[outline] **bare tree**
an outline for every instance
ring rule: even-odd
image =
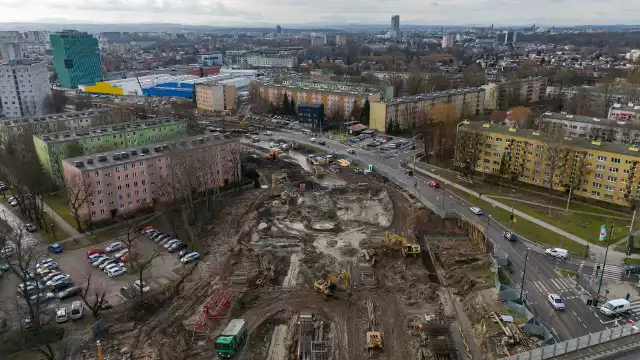
[[[132,264],[135,269],[136,269],[140,286],[139,288],[140,296],[140,302],[144,301],[143,300],[144,293],[142,283],[143,285],[143,274],[145,270],[149,270],[152,266],[155,259],[161,256],[161,251],[156,248],[152,254],[148,257],[144,259],[139,257],[134,260]]]
[[[555,175],[560,172],[564,171],[568,158],[568,148],[564,138],[564,132],[559,130],[554,132],[541,133],[541,146],[540,153],[544,162],[544,167],[549,175],[548,181],[549,195],[549,203],[551,206],[553,192]],[[549,211],[551,211],[551,207],[549,207]]]
[[[92,283],[92,276],[93,275],[89,274],[86,279],[84,287],[80,295],[83,301],[91,311],[94,318],[98,318],[101,310],[105,301],[106,292],[104,290],[101,285],[91,287]]]
[[[570,191],[576,191],[580,190],[583,185],[583,183],[589,176],[591,172],[590,163],[587,157],[587,151],[577,151],[576,153],[577,157],[574,157],[571,167],[570,179],[568,186]],[[572,198],[568,198],[568,203],[570,204]]]
[[[454,163],[457,167],[461,168],[463,173],[468,177],[472,179],[479,160],[487,142],[486,134],[472,129],[468,129],[460,128],[460,130],[457,134],[456,139]]]
[[[80,211],[88,204],[93,195],[94,188],[91,180],[86,178],[83,173],[76,173],[65,179],[68,199],[68,204],[70,209],[73,213],[74,218],[76,222],[77,231],[81,231],[83,230],[81,222],[81,215]]]

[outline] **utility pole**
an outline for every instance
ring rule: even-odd
[[[525,278],[526,270],[527,268],[528,254],[531,248],[527,247],[525,255],[525,261],[524,266],[521,283],[521,289],[519,298],[521,303],[522,303],[523,294]]]
[[[512,189],[512,203],[510,219],[510,232],[512,232],[513,226],[514,215],[515,197],[515,189]]]
[[[603,277],[605,269],[609,246],[613,235],[614,227],[616,225],[611,225],[610,228],[609,239],[608,237],[607,244],[602,269],[600,273],[600,279],[598,287],[597,296],[595,302],[595,306],[597,307],[598,306],[599,298],[603,280]]]
[[[630,255],[631,251],[634,246],[634,241],[636,240],[631,240],[634,235],[633,231],[634,221],[636,216],[637,204],[632,205],[634,208],[631,221],[629,228],[629,234],[627,240],[627,255]]]

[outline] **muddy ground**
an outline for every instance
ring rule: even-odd
[[[110,333],[101,335],[106,354],[132,353],[134,359],[212,359],[215,355],[215,337],[232,318],[244,318],[248,323],[250,338],[239,359],[295,359],[297,354],[297,317],[302,313],[311,313],[325,324],[324,340],[329,347],[325,359],[413,359],[425,344],[420,334],[414,331],[416,324],[443,317],[437,293],[440,286],[429,256],[403,258],[400,249],[385,243],[385,232],[397,233],[416,243],[423,234],[461,235],[462,231],[452,221],[442,220],[382,178],[345,171],[332,175],[346,185],[321,186],[299,166],[281,160],[260,165],[261,179],[268,179],[269,188],[250,190],[239,195],[208,230],[205,240],[208,252],[204,258],[190,267],[183,279],[149,295],[147,301],[153,305],[140,313],[132,303],[126,308],[114,309],[104,315],[110,324],[132,324],[112,327]],[[222,290],[233,292],[233,299],[221,319],[207,319],[204,330],[194,332],[194,324],[201,319],[203,305]],[[350,287],[341,279],[333,297],[328,298],[313,290],[314,281],[345,272],[349,273]],[[465,260],[455,258],[456,246],[437,247],[438,259],[451,269],[449,261],[463,269]],[[365,333],[369,330],[381,331],[385,348],[371,353],[365,349]],[[472,289],[466,281],[452,278],[450,285],[456,289]],[[374,303],[374,320],[369,317],[367,302]],[[86,352],[84,358],[93,358],[92,352]]]

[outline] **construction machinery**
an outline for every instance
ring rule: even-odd
[[[382,336],[380,332],[376,331],[368,331],[366,334],[366,344],[365,346],[367,350],[382,349],[383,349],[382,342]]]
[[[385,243],[390,245],[401,246],[402,252],[405,257],[410,256],[417,256],[421,253],[421,249],[420,245],[411,243],[404,237],[400,235],[389,232],[386,232],[385,237]]]
[[[248,336],[248,329],[246,321],[243,319],[232,319],[222,333],[217,336],[215,345],[216,353],[219,357],[230,358],[234,356],[236,352],[241,350],[241,348]]]
[[[323,293],[326,296],[332,296],[334,295],[333,291],[337,288],[337,281],[341,279],[345,281],[345,287],[347,290],[347,292],[350,292],[349,283],[349,276],[348,272],[344,272],[337,275],[332,275],[327,278],[327,280],[319,280],[314,283],[314,289],[319,292]]]

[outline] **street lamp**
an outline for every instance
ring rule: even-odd
[[[527,247],[525,255],[525,260],[523,272],[521,282],[521,289],[519,298],[521,303],[522,303],[523,294],[525,278],[526,270],[527,268],[528,254],[531,248]]]
[[[515,198],[515,189],[512,189],[512,203],[510,219],[510,231],[512,231],[513,227],[514,214]]]
[[[611,240],[613,236],[614,228],[615,225],[611,225],[610,228],[609,239],[608,237],[607,244],[602,269],[600,273],[600,279],[598,287],[597,296],[595,300],[595,306],[598,307],[599,297],[602,285],[604,272],[605,270],[608,251]]]

